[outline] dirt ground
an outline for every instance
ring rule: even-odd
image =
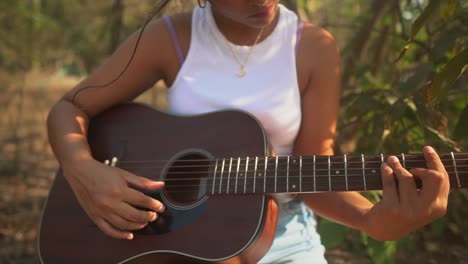
[[[58,165],[53,156],[47,142],[45,122],[48,110],[63,92],[74,85],[79,79],[65,78],[57,74],[48,75],[29,73],[23,76],[12,77],[0,76],[0,109],[3,113],[0,118],[0,263],[38,263],[36,242],[42,209],[47,197],[49,188],[54,178]],[[420,240],[412,250],[404,250],[398,253],[397,263],[468,263],[468,242],[467,235],[461,236],[455,236],[449,233],[441,238],[433,236],[428,232],[418,236]],[[352,243],[345,243],[338,248],[327,251],[327,257],[330,263],[373,263],[362,248],[357,250]],[[138,100],[151,104],[165,105],[159,89],[154,89]],[[2,77],[10,81],[2,81]]]

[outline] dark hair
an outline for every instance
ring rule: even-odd
[[[108,86],[112,84],[122,77],[123,75],[127,70],[135,55],[140,42],[142,36],[145,29],[149,23],[167,4],[170,0],[160,0],[162,1],[158,1],[156,5],[151,12],[149,17],[145,22],[142,27],[137,39],[134,49],[130,58],[126,65],[120,74],[115,78],[108,83],[99,85],[92,85],[83,87],[79,89],[74,93],[72,97],[71,102],[75,107],[80,108],[79,106],[75,104],[75,99],[78,94],[84,90],[94,88],[103,88]]]

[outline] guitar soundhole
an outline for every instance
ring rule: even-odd
[[[196,205],[206,197],[207,191],[207,180],[210,173],[210,162],[209,158],[202,154],[198,153],[190,153],[182,156],[172,163],[167,172],[165,182],[164,195],[168,202],[177,207],[184,207]]]

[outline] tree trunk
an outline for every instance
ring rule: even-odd
[[[345,62],[344,67],[345,72],[343,78],[343,83],[347,85],[349,81],[354,72],[354,65],[359,62],[362,56],[363,52],[367,46],[371,36],[372,31],[379,18],[381,17],[387,7],[395,1],[399,0],[386,1],[378,0],[373,0],[372,4],[371,9],[368,13],[372,15],[368,19],[364,21],[361,27],[357,33],[355,37],[351,42],[352,51],[350,52],[348,57]]]
[[[110,38],[109,49],[109,53],[112,53],[119,45],[122,39],[123,29],[123,17],[125,6],[124,8],[123,0],[115,0],[112,7],[112,15],[111,13],[112,18],[111,33]]]

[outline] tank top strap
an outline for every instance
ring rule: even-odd
[[[169,16],[165,15],[164,17],[163,15],[164,22],[165,22],[167,26],[176,51],[177,55],[180,65],[182,65],[185,59],[183,55],[182,49],[178,38],[176,32],[175,28]]]
[[[174,47],[176,51],[177,55],[180,65],[182,65],[185,59],[183,55],[182,49],[174,26],[172,22],[172,21],[168,15],[164,15],[163,19],[167,26],[170,33],[171,38],[173,42]],[[299,47],[304,25],[304,21],[302,19],[298,19],[298,23],[296,37],[296,45],[295,49],[297,54]]]
[[[298,53],[298,51],[302,34],[304,25],[304,21],[302,19],[298,18],[298,23],[296,35],[296,47],[295,45],[296,56]]]

